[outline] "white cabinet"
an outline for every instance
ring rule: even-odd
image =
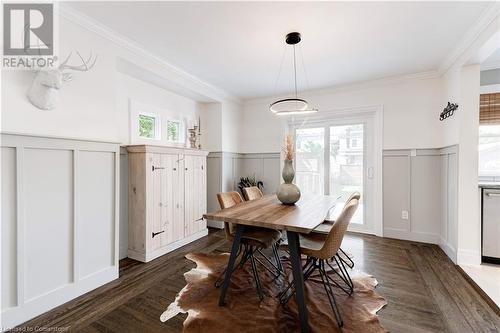
[[[128,257],[146,262],[171,251],[203,236],[207,235],[206,222],[202,220],[202,216],[206,211],[206,157],[209,152],[198,150],[144,145],[127,147],[129,168],[129,240]]]

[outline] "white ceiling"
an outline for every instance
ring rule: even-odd
[[[299,55],[299,89],[315,89],[397,75],[436,70],[457,45],[468,29],[476,23],[482,13],[491,3],[483,2],[252,2],[71,2],[69,5],[119,33],[138,43],[175,66],[207,82],[241,98],[246,99],[290,92],[292,88],[291,75],[292,66],[291,50],[287,53],[281,77],[275,90],[277,75],[285,47],[284,40],[286,33],[297,30],[302,33],[303,40],[300,44],[309,81],[307,86]]]

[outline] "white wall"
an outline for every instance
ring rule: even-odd
[[[480,217],[478,194],[478,155],[477,151],[478,143],[479,115],[480,73],[480,65],[459,66],[453,67],[445,76],[445,98],[450,101],[458,103],[459,107],[455,115],[446,121],[446,135],[445,142],[451,144],[458,144],[459,149],[458,156],[458,182],[457,219],[456,232],[458,236],[457,263],[462,264],[480,264]]]
[[[156,59],[134,51],[134,48],[91,25],[91,29],[100,32],[96,33],[89,30],[89,26],[84,22],[85,27],[72,21],[80,22],[80,18],[66,15],[72,19],[61,17],[59,22],[60,30],[60,54],[62,58],[72,51],[80,51],[84,57],[91,52],[98,55],[97,64],[88,72],[75,72],[73,81],[65,83],[60,91],[60,105],[52,111],[41,111],[30,104],[25,96],[34,74],[30,71],[12,71],[2,70],[2,132],[8,132],[45,135],[118,142],[125,144],[130,143],[128,132],[129,130],[128,102],[130,98],[179,114],[197,117],[203,108],[198,104],[213,101],[224,105],[224,109],[239,112],[239,105],[221,93],[203,85],[197,80],[188,81],[185,77]],[[117,70],[117,62],[123,59],[146,72],[151,72],[165,80],[157,85],[133,77]],[[228,128],[238,128],[238,121],[232,123],[234,115],[227,115],[224,120],[220,117],[218,127],[224,126]],[[219,140],[210,138],[211,132],[208,127],[203,139],[210,142]],[[78,60],[75,55],[71,61],[76,64]],[[163,84],[173,89],[166,89],[159,84]]]
[[[443,87],[441,78],[428,78],[426,79],[414,79],[398,80],[360,85],[334,90],[317,91],[303,95],[313,106],[319,108],[319,112],[370,106],[383,106],[384,113],[383,134],[383,149],[428,148],[435,148],[442,147],[442,125],[439,121],[439,114],[443,107],[442,102],[442,95]],[[282,119],[271,113],[268,108],[271,99],[249,100],[244,105],[242,135],[240,152],[279,152],[283,138]]]

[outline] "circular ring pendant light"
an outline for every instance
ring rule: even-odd
[[[287,98],[275,101],[276,102],[271,103],[269,109],[277,115],[292,115],[312,113],[319,111],[313,108],[309,108],[309,105],[307,101],[298,97],[297,82],[297,75],[296,56],[295,47],[301,40],[301,36],[299,32],[292,32],[287,34],[285,40],[287,44],[293,46],[293,57],[294,79],[294,90],[295,96],[292,98]]]

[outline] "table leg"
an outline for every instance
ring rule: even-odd
[[[244,229],[244,225],[237,224],[236,229],[235,236],[233,240],[232,247],[228,263],[226,270],[225,276],[220,295],[219,302],[219,306],[223,306],[225,303],[225,297],[229,284],[234,265],[237,255],[240,244],[241,239]]]
[[[301,326],[301,332],[309,332],[308,318],[307,309],[305,301],[304,282],[301,262],[300,245],[299,237],[298,233],[287,231],[288,245],[290,252],[290,258],[292,266],[293,278],[294,285],[296,290],[296,301],[298,306],[298,310]]]

